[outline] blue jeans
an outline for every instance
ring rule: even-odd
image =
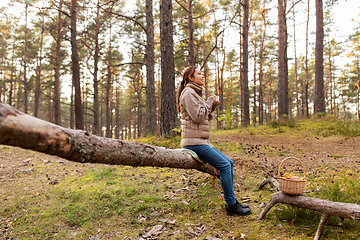
[[[189,145],[184,147],[185,148],[193,151],[197,154],[200,159],[205,161],[220,171],[220,182],[223,190],[225,202],[229,205],[237,203],[236,201],[233,189],[233,168],[234,162],[228,157],[215,148],[208,145]]]

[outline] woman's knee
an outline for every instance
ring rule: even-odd
[[[231,161],[222,161],[222,163],[220,169],[221,170],[226,170],[224,171],[231,170],[233,167],[233,161],[229,162]]]

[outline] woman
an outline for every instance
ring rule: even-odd
[[[248,205],[242,205],[236,200],[233,189],[233,161],[228,157],[213,147],[209,140],[209,135],[210,127],[209,122],[213,117],[215,109],[220,103],[213,94],[206,102],[202,97],[203,93],[202,88],[204,84],[204,77],[197,67],[193,66],[189,66],[183,73],[182,77],[183,79],[179,87],[177,94],[177,100],[178,110],[181,114],[182,138],[181,143],[181,147],[194,151],[199,157],[220,171],[220,180],[223,191],[225,202],[226,203],[225,208],[227,215],[238,215],[243,216],[251,214],[251,211]]]

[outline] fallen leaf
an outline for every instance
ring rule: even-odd
[[[211,237],[213,236],[209,236],[205,238],[207,239],[205,240],[223,240],[221,238]]]
[[[151,237],[151,236],[160,234],[163,227],[163,225],[157,225],[155,226],[148,232],[142,235],[142,238],[146,238]]]

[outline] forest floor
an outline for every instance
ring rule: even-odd
[[[0,239],[202,239],[313,239],[319,221],[320,215],[313,211],[294,208],[284,205],[275,206],[262,221],[256,219],[274,191],[268,186],[260,190],[256,187],[263,179],[277,176],[280,163],[286,157],[297,157],[304,164],[307,178],[306,195],[330,199],[350,201],[359,204],[359,200],[349,199],[346,194],[359,195],[360,188],[357,177],[360,169],[360,137],[326,134],[317,130],[323,125],[309,128],[280,126],[271,129],[251,128],[213,132],[211,140],[214,145],[234,160],[234,189],[237,197],[251,206],[253,214],[246,217],[230,217],[225,215],[219,180],[208,175],[194,170],[155,168],[136,168],[125,166],[109,166],[97,164],[81,164],[56,157],[19,148],[0,145]],[[345,222],[334,218],[329,220],[322,232],[322,239],[360,239],[359,222],[351,220]],[[300,170],[297,174],[304,174],[296,162],[284,164],[284,171]],[[179,136],[168,145],[175,148],[179,143]]]

